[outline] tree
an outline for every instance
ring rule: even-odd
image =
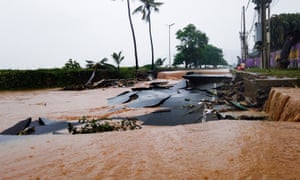
[[[155,2],[155,0],[141,0],[139,1],[143,4],[141,5],[135,9],[133,13],[141,13],[142,15],[142,20],[145,20],[148,24],[149,33],[151,46],[151,65],[152,72],[154,69],[154,50],[153,43],[151,21],[151,12],[153,11],[158,12],[159,10],[159,8],[157,8],[163,4],[162,2]]]
[[[96,62],[92,60],[86,60],[87,64],[86,66],[88,69],[92,69],[93,71],[89,79],[85,84],[85,86],[88,86],[92,81],[96,73],[97,69],[104,69],[115,70],[115,67],[113,65],[106,63],[108,60],[107,58],[103,58],[98,62]]]
[[[116,61],[118,72],[120,68],[120,64],[124,59],[126,57],[122,56],[122,51],[121,51],[118,53],[114,52],[112,55],[112,58],[114,59],[115,63]]]
[[[155,61],[155,65],[158,66],[162,66],[166,60],[166,58],[161,59],[163,58],[159,58]]]
[[[103,65],[108,64],[106,63],[108,60],[108,58],[102,58],[98,63],[98,64]]]
[[[201,65],[213,65],[215,68],[218,65],[228,65],[228,63],[224,60],[223,55],[223,51],[220,49],[212,45],[209,44],[204,47],[203,56],[203,60]]]
[[[130,0],[127,0],[127,8],[129,21],[131,29],[132,35],[134,46],[135,63],[136,69],[136,74],[137,72],[139,67],[138,62],[137,46],[135,33],[133,24],[131,15]]]
[[[208,38],[205,33],[202,32],[196,29],[196,28],[193,24],[189,24],[181,30],[178,30],[176,33],[177,39],[181,41],[180,45],[176,46],[178,52],[175,56],[174,64],[175,66],[184,63],[186,68],[191,68],[192,66],[197,67],[201,64],[201,60],[203,55],[203,51],[204,47],[208,44]]]
[[[295,42],[300,42],[300,16],[299,12],[294,14],[285,14],[275,15],[271,17],[271,24],[270,28],[271,40],[271,50],[275,51],[276,50],[282,49],[284,43],[289,36],[294,36]]]
[[[80,64],[74,60],[73,60],[70,58],[65,64],[63,68],[66,69],[74,70],[78,70],[81,69]]]
[[[88,69],[95,69],[93,70],[100,69],[108,69],[115,70],[115,67],[112,65],[107,63],[108,59],[109,58],[102,58],[100,61],[96,62],[92,60],[86,60],[87,63],[86,66]]]
[[[93,68],[96,63],[95,61],[91,60],[86,60],[86,64],[87,62],[86,67],[88,69],[93,69]]]

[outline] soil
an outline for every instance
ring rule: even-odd
[[[299,136],[300,130],[300,124],[295,122],[271,121],[245,121],[241,120],[233,121],[226,120],[222,121],[212,121],[201,124],[195,124],[171,126],[144,126],[140,130],[79,135],[73,135],[66,133],[55,135],[51,134],[22,136],[0,136],[0,179],[146,179],[300,179],[300,140]],[[36,119],[41,116],[51,119],[62,120],[76,120],[83,115],[94,117],[109,115],[111,108],[118,108],[108,106],[106,99],[127,90],[127,88],[107,88],[82,91],[62,91],[55,89],[34,91],[0,92],[0,132],[20,120],[30,116]],[[124,113],[129,116],[138,113],[143,114],[154,109],[122,109],[117,113]]]
[[[270,115],[270,118],[274,121],[283,121],[300,122],[300,89],[298,88],[285,88],[279,87],[281,88],[272,88],[270,92],[269,98],[265,104],[264,110]]]
[[[300,124],[288,122],[231,121],[215,121],[202,124],[184,125],[169,127],[145,127],[141,130],[121,132],[113,132],[83,135],[48,135],[16,137],[12,139],[1,142],[0,150],[1,154],[0,162],[2,166],[0,170],[1,179],[111,179],[300,179],[299,169],[300,165],[300,141],[298,137],[300,130]]]

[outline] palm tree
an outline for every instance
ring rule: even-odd
[[[106,65],[108,63],[106,63],[108,60],[108,58],[103,58],[97,63],[95,64],[98,65],[98,64],[101,65]]]
[[[96,63],[95,61],[91,60],[86,60],[86,64],[87,62],[86,67],[88,69],[93,69],[93,68]]]
[[[131,29],[132,35],[134,46],[135,63],[136,69],[136,75],[139,67],[138,62],[137,46],[135,33],[133,24],[131,15],[130,0],[127,0],[127,4],[128,14],[129,21]]]
[[[156,12],[160,11],[159,10],[159,8],[157,8],[163,4],[162,2],[155,2],[155,0],[140,0],[142,4],[143,5],[141,5],[135,9],[133,13],[138,13],[138,12],[142,14],[142,20],[146,20],[144,21],[148,22],[149,33],[151,46],[152,64],[152,72],[154,69],[154,54],[153,41],[152,37],[151,22],[151,13],[153,9]]]
[[[90,85],[95,75],[98,68],[104,68],[111,69],[116,68],[111,65],[106,63],[108,60],[108,58],[103,58],[98,62],[96,62],[92,60],[86,60],[87,63],[86,67],[89,69],[93,69],[93,71],[89,79],[85,84],[85,86],[86,86]]]
[[[115,61],[116,62],[118,71],[120,70],[120,65],[121,61],[123,61],[125,57],[123,56],[122,55],[122,51],[121,51],[118,53],[114,52],[112,55],[112,57]]]
[[[92,60],[86,60],[87,65],[85,66],[89,69],[95,69],[100,68],[106,65],[107,65],[108,58],[102,58],[100,61],[96,62]]]
[[[163,65],[166,60],[166,58],[159,58],[155,61],[155,65],[160,67],[161,66]]]

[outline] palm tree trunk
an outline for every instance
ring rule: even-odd
[[[85,84],[85,86],[89,85],[89,83],[90,85],[95,75],[97,68],[95,67],[89,79]]]
[[[152,59],[151,64],[151,68],[153,72],[154,70],[154,52],[153,41],[152,36],[151,23],[150,12],[149,15],[148,24],[149,22],[148,26],[149,24],[149,33],[150,37],[151,49],[151,61]]]
[[[136,75],[139,67],[138,62],[138,60],[137,47],[135,33],[132,20],[131,16],[130,1],[131,0],[127,0],[128,14],[130,25],[132,33],[133,40],[134,46],[135,63],[136,67]]]

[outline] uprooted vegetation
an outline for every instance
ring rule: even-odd
[[[83,118],[79,120],[79,122],[80,126],[75,127],[72,123],[68,123],[68,129],[69,133],[74,134],[85,134],[102,132],[113,131],[122,131],[131,130],[142,129],[141,125],[138,124],[136,119],[118,119],[114,120],[110,119],[97,119],[87,120],[87,119],[83,117]]]

